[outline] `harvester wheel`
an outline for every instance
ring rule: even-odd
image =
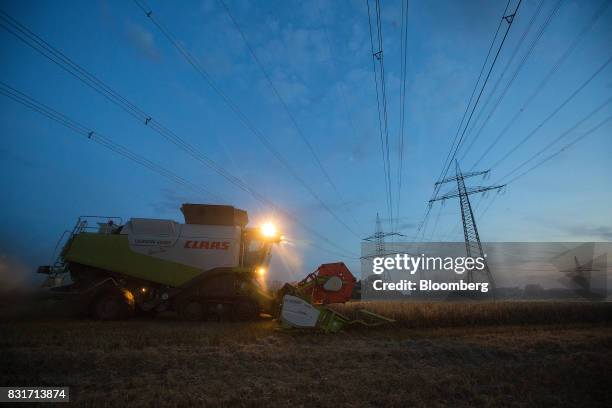
[[[115,320],[126,319],[134,315],[135,306],[133,294],[125,289],[114,288],[112,289],[104,290],[93,299],[90,306],[90,311],[93,318],[100,320]]]
[[[191,297],[184,300],[181,304],[179,308],[179,314],[182,319],[188,321],[196,321],[203,320],[206,314],[206,304],[200,298],[196,297]]]
[[[253,320],[259,315],[259,308],[258,304],[254,301],[250,299],[243,299],[238,301],[233,305],[232,310],[232,320],[238,321],[242,321]]]

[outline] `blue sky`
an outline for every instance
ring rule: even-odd
[[[247,116],[327,204],[361,236],[372,234],[377,211],[386,218],[385,193],[365,1],[227,1],[228,5],[283,98],[342,194],[343,201],[325,179],[218,1],[166,2],[151,0],[148,5]],[[296,214],[304,223],[347,250],[359,255],[360,241],[329,215],[265,148],[132,2],[118,1],[0,1],[1,8],[159,121],[284,209]],[[25,265],[28,270],[48,261],[58,236],[80,215],[93,214],[181,219],[180,203],[217,201],[186,190],[6,98],[0,96],[0,161],[3,221],[0,238],[2,256]],[[408,26],[405,146],[400,231],[413,237],[460,121],[506,1],[410,1]],[[0,30],[0,80],[77,120],[96,131],[223,197],[224,202],[248,210],[254,222],[276,217],[292,243],[280,249],[273,265],[273,277],[284,279],[302,276],[323,262],[337,261],[339,257],[309,244],[328,245],[233,186],[3,30]],[[478,222],[483,241],[611,241],[612,126],[609,122],[579,143],[509,186]],[[564,0],[470,152],[458,156],[467,171],[505,126],[602,3]],[[538,95],[478,167],[487,169],[535,127],[612,55],[612,10],[609,6]],[[493,183],[539,150],[612,95],[612,69],[610,65],[525,144],[494,170],[489,181],[473,180],[474,184]],[[401,2],[382,1],[382,10],[392,169],[397,167],[399,112]],[[480,103],[485,103],[541,1],[524,0]],[[460,239],[458,202],[452,200],[433,208],[425,239]],[[490,102],[497,97],[556,1],[544,0],[539,14]],[[612,114],[612,105],[607,105],[557,145],[561,146]],[[492,193],[477,206],[477,218],[494,198]],[[343,259],[358,274],[359,260]]]

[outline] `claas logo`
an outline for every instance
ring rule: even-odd
[[[230,242],[212,241],[193,241],[189,240],[185,242],[184,248],[193,249],[209,249],[224,250],[228,250],[230,246]]]

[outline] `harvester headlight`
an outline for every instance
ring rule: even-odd
[[[278,237],[278,233],[277,229],[275,225],[269,222],[263,224],[260,228],[262,235],[267,238],[274,238]]]

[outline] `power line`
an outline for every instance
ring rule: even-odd
[[[103,82],[70,59],[60,51],[55,48],[4,12],[0,11],[0,25],[27,45],[32,48],[82,82],[128,113],[140,122],[149,127],[174,144],[191,155],[199,161],[217,171],[230,181],[244,190],[248,192],[248,186],[238,178],[234,178],[220,166],[194,148],[157,121],[151,116],[119,94]]]
[[[496,167],[530,138],[546,123],[565,106],[583,89],[612,61],[611,57],[603,64],[563,102],[529,134],[524,138],[512,149],[491,167]],[[520,178],[544,164],[600,128],[612,119],[612,115],[588,131],[560,149],[556,152],[545,158],[524,172],[515,177],[506,183],[506,185]],[[551,147],[560,140],[579,126],[609,103],[612,99],[611,98],[591,112],[585,117],[526,161],[522,163],[516,168],[502,179],[504,179],[515,173],[519,169],[533,160]],[[553,73],[557,70],[559,66],[571,52],[575,47],[579,41],[601,14],[607,6],[602,5],[595,14],[588,24],[557,62],[544,80],[548,80]],[[539,92],[542,87],[538,87],[535,92]],[[491,202],[486,210],[487,212],[492,204]]]
[[[507,15],[508,9],[510,4],[510,0],[508,0],[485,59],[467,106],[448,153],[443,165],[443,169],[437,179],[438,182],[445,177],[465,135],[465,131],[468,129],[470,121],[477,107],[492,71],[499,56],[516,15],[523,0],[520,0],[512,14]],[[504,20],[507,24],[507,27],[487,74],[484,80],[480,91],[474,103],[470,114],[466,122],[465,119],[470,106],[483,74],[488,60]],[[425,214],[416,232],[416,238],[422,230],[424,236],[424,228],[426,227],[429,216],[432,207],[428,205]],[[441,184],[435,184],[431,198],[436,197],[440,189]],[[464,130],[459,138],[462,126]],[[459,139],[455,148],[455,140]],[[465,127],[463,125],[465,120]]]
[[[579,142],[594,133],[612,120],[612,115],[609,115],[594,126],[579,135],[570,142],[560,148],[553,153],[542,159],[526,170],[505,183],[507,185],[512,183],[540,167],[572,147]],[[546,146],[501,178],[500,182],[508,178],[513,174],[515,174],[518,170],[534,160],[543,153],[557,143],[575,131],[581,125],[612,102],[612,96],[605,101],[553,140]],[[493,203],[492,201],[483,212],[481,218],[489,209]]]
[[[336,61],[333,57],[336,53],[334,52],[333,45],[329,31],[325,22],[323,12],[319,5],[319,3],[315,1],[315,2],[322,26],[328,48],[331,56],[330,60],[334,66],[335,71],[339,71]],[[349,107],[347,100],[346,90],[343,82],[339,82],[339,89],[340,91],[342,104],[343,104],[346,111],[347,116],[350,127],[355,138],[357,138],[358,133],[355,126],[352,113]]]
[[[241,27],[235,18],[230,9],[224,0],[219,0],[229,18],[241,36],[249,52],[264,76],[286,113],[300,138],[305,143],[319,168],[337,195],[341,202],[345,203],[345,201],[337,186],[334,182],[325,168],[314,148],[303,132],[291,110],[275,85],[266,69],[254,50]],[[351,210],[346,212],[351,215],[351,217],[355,224],[358,224],[352,215]]]
[[[306,230],[329,244],[349,253],[322,235],[317,233],[299,220],[299,218],[281,209],[266,197],[252,188],[245,182],[232,174],[188,143],[166,127],[115,91],[96,77],[71,60],[64,54],[55,48],[3,11],[0,11],[0,25],[7,31],[82,82],[87,85],[124,110],[141,122],[184,151],[200,162],[213,170],[237,187],[248,193],[259,201],[292,219]]]
[[[444,204],[443,203],[439,205],[439,209],[435,219],[434,225],[430,236],[430,240],[433,240],[438,224]]]
[[[0,82],[0,93],[18,103],[25,106],[81,135],[134,162],[190,190],[207,195],[216,199],[222,201],[220,197],[205,187],[190,182],[158,164],[140,155],[117,143],[86,126],[47,106],[1,81]]]
[[[502,179],[506,179],[534,160],[539,156],[551,148],[556,144],[567,136],[571,134],[580,126],[591,118],[612,102],[612,97],[609,97],[608,99],[591,111],[585,116],[577,122],[572,126],[562,133],[533,155],[531,157],[524,161],[503,177]]]
[[[510,0],[508,1],[500,19],[495,33],[492,39],[475,84],[464,112],[448,152],[443,164],[443,168],[436,181],[439,181],[445,177],[444,170],[449,162],[454,147],[460,132],[463,127],[464,123],[477,90],[488,61],[500,31],[510,4]],[[433,197],[437,192],[436,190],[432,196]]]
[[[511,149],[507,153],[494,163],[491,167],[497,167],[530,139],[547,123],[558,113],[572,100],[594,79],[612,62],[612,56],[611,56],[594,72],[558,106],[528,134],[522,139]]]
[[[380,0],[376,0],[376,15],[378,38],[378,42],[380,73],[384,119],[385,131],[385,141],[387,161],[387,166],[389,189],[389,197],[391,213],[390,226],[393,232],[393,198],[391,180],[391,164],[389,142],[388,119],[388,108],[386,88],[386,80],[384,62],[384,42],[383,37],[381,16],[382,14]]]
[[[154,16],[152,11],[144,6],[140,0],[134,0],[138,7],[143,11],[146,16],[162,33],[185,59],[200,75],[208,84],[222,99],[244,125],[285,168],[289,173],[332,217],[348,231],[359,239],[359,235],[334,212],[329,205],[325,203],[313,189],[297,172],[291,165],[274,146],[270,140],[261,132],[256,127],[226,93],[225,94],[208,73],[201,65],[164,25]]]
[[[506,184],[512,183],[551,160],[553,159],[568,149],[572,147],[577,143],[590,135],[598,130],[606,124],[612,120],[612,114],[601,121],[596,125],[577,137],[572,141],[559,149],[557,151],[541,160],[531,167],[510,180]]]
[[[462,128],[479,85],[492,51],[507,13],[510,5],[510,0],[508,1],[503,12],[494,35],[492,39],[478,76],[467,105],[449,149],[449,151],[444,161],[442,170],[436,181],[443,179],[446,174],[447,169],[447,163],[449,166],[452,160],[451,155]],[[424,238],[426,228],[431,209],[431,205],[428,205],[421,222],[420,222],[415,235],[415,241],[418,237],[420,232],[422,231],[422,237]],[[433,193],[431,197],[435,197],[439,191],[439,185],[435,184]]]
[[[482,223],[482,219],[489,210],[495,201],[499,196],[499,194],[496,194],[490,201],[486,208],[479,214],[479,217]]]
[[[533,51],[535,46],[538,42],[552,19],[556,14],[561,5],[562,0],[559,0],[553,8],[542,26],[536,36],[532,41],[528,50],[524,55],[520,63],[515,70],[512,77],[497,100],[493,108],[481,126],[467,151],[464,153],[464,158],[474,143],[482,133],[482,131],[499,106],[501,102],[527,60]],[[476,164],[471,168],[474,168],[478,165]]]
[[[220,201],[224,201],[224,199],[203,186],[189,181],[158,164],[132,151],[126,147],[115,142],[99,133],[50,107],[19,91],[0,80],[0,93],[18,103],[38,113],[103,146],[115,153],[124,157],[154,172],[187,189],[198,193],[202,193],[215,199]],[[307,244],[335,255],[339,255],[339,252],[332,251],[315,243],[309,242]],[[348,257],[345,252],[342,256],[348,259],[358,259],[354,254],[348,255]]]
[[[401,73],[400,86],[400,126],[398,138],[399,141],[398,146],[398,173],[397,177],[398,181],[397,203],[396,214],[396,229],[397,231],[400,217],[401,199],[404,147],[405,112],[406,86],[407,64],[407,43],[408,21],[408,14],[409,0],[402,0],[402,15],[401,38],[401,65],[400,69]]]
[[[489,69],[477,98],[476,99],[463,131],[455,149],[447,165],[446,169],[442,178],[445,177],[451,164],[455,157],[457,152],[460,147],[471,119],[482,96],[487,83],[499,56],[511,27],[512,26],[517,12],[523,0],[519,0],[519,2],[514,10],[513,14],[506,16],[503,18],[508,24],[505,32],[494,58]],[[438,192],[439,190],[439,184],[438,186]]]
[[[382,36],[382,31],[380,17],[380,5],[379,0],[375,0],[376,4],[377,45],[378,47],[375,52],[374,43],[374,35],[372,30],[371,15],[369,0],[366,0],[370,41],[373,65],[377,103],[380,139],[383,162],[383,167],[385,178],[385,185],[388,215],[391,229],[393,229],[393,213],[392,194],[390,168],[388,127],[386,103],[386,91],[384,73],[384,54]],[[379,84],[378,72],[380,71],[381,92],[379,93]],[[376,70],[376,61],[379,61],[380,70]],[[382,101],[382,109],[381,106],[381,99]]]
[[[528,59],[531,55],[535,47],[548,27],[553,18],[561,6],[562,0],[558,0],[543,23],[530,44],[506,85],[500,94],[486,117],[481,124],[477,132],[459,161],[463,161],[481,135],[483,130],[489,122],[490,118],[494,115],[504,98]],[[526,37],[540,13],[544,4],[544,0],[542,0],[524,32],[514,49],[513,53],[485,102],[468,134],[469,137],[476,126],[482,113],[487,109],[497,89],[518,53]]]
[[[502,72],[495,83],[492,90],[488,94],[488,95],[483,106],[479,111],[471,127],[468,131],[468,137],[472,135],[473,132],[490,103],[501,82],[517,54],[525,38],[530,31],[535,21],[539,15],[544,5],[544,0],[541,0],[535,12],[532,16],[527,26],[517,44],[516,44],[511,56],[507,62]],[[471,150],[471,145],[474,143],[473,140],[467,150]],[[460,160],[463,161],[464,154]]]
[[[315,3],[323,29],[330,55],[330,61],[332,62],[335,71],[339,71],[336,61],[334,57],[335,53],[333,47],[333,43],[326,24],[322,10],[318,2],[315,1]],[[340,91],[340,98],[346,112],[349,125],[356,140],[358,135],[358,133],[355,126],[352,112],[348,104],[348,99],[344,83],[341,80],[338,84],[338,88]],[[349,212],[350,216],[357,225],[359,224],[355,218],[352,212]]]
[[[505,126],[482,154],[472,167],[473,168],[477,167],[482,160],[506,134],[510,128],[519,118],[540,93],[551,78],[560,68],[582,40],[587,33],[606,10],[610,4],[610,0],[604,0],[587,23],[562,54],[555,62],[551,68],[540,82],[534,89],[534,90]]]
[[[517,166],[511,171],[499,179],[498,183],[501,183],[508,178],[551,148],[556,144],[567,136],[572,134],[579,127],[612,102],[612,97],[610,97],[603,102],[574,124],[563,132],[541,149]],[[512,183],[538,168],[556,157],[596,131],[612,120],[612,114],[598,123],[594,126],[577,137],[572,141],[538,162],[530,168],[504,183],[506,185]],[[482,217],[488,211],[492,204],[491,202],[480,216]]]
[[[612,115],[610,115],[591,128],[580,135],[550,155],[544,158],[528,169],[506,182],[505,184],[508,185],[514,182],[540,167],[564,152],[569,149],[582,140],[593,134],[595,132],[608,123],[612,121]],[[556,140],[559,140],[572,131],[587,119],[583,118],[569,129],[561,134]],[[480,216],[482,218],[492,205],[497,195],[489,204]],[[520,166],[499,180],[502,180],[508,177],[521,167],[524,165],[520,165]],[[542,152],[539,152],[531,158],[537,157]],[[587,118],[592,115],[590,113]]]

